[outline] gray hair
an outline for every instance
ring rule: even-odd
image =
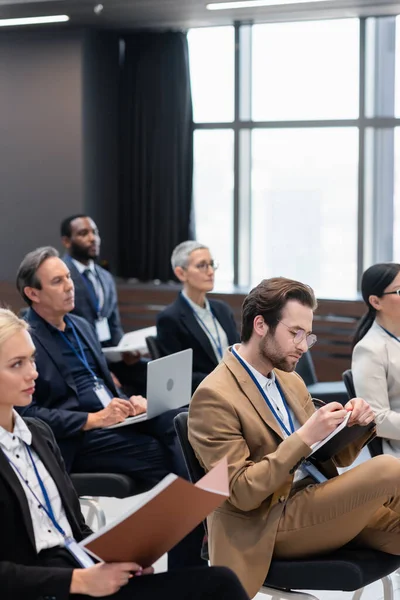
[[[32,305],[32,301],[27,297],[24,291],[25,287],[31,287],[40,290],[41,288],[41,283],[37,275],[37,271],[44,261],[52,257],[59,257],[59,252],[54,247],[48,246],[44,246],[36,249],[27,254],[22,261],[18,269],[16,280],[16,285],[19,292],[26,303],[30,306]]]
[[[188,266],[190,254],[194,251],[200,249],[208,249],[208,247],[196,241],[190,240],[181,243],[175,247],[171,256],[171,263],[173,271],[177,266],[185,268]]]

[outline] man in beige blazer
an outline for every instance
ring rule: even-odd
[[[245,299],[242,310],[242,343],[227,350],[221,363],[200,385],[193,397],[189,413],[189,439],[201,464],[208,471],[224,456],[228,457],[230,488],[230,498],[208,518],[210,559],[212,564],[226,565],[236,572],[250,596],[254,596],[264,582],[272,557],[293,558],[318,554],[336,549],[348,543],[367,546],[400,555],[400,461],[389,456],[379,456],[338,476],[336,466],[349,466],[372,434],[368,434],[310,474],[311,467],[306,459],[311,453],[311,445],[327,436],[352,411],[349,424],[368,425],[374,418],[368,403],[359,398],[353,399],[344,408],[338,403],[331,403],[316,411],[306,387],[294,370],[299,358],[317,339],[311,332],[316,301],[312,289],[298,282],[282,278],[262,281]]]

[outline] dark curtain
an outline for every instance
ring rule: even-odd
[[[120,169],[119,208],[119,276],[134,277],[142,281],[157,279],[164,281],[172,278],[170,263],[171,252],[177,244],[191,237],[190,225],[192,198],[193,152],[192,108],[187,37],[184,33],[167,32],[163,33],[137,33],[125,36],[125,50],[121,68],[120,96]]]

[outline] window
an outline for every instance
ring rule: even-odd
[[[400,127],[395,128],[395,146],[394,177],[394,217],[393,240],[393,257],[395,262],[400,262]]]
[[[216,274],[217,285],[230,284],[233,280],[233,257],[232,253],[233,237],[233,130],[196,130],[194,140],[194,198],[196,239],[209,247],[213,256],[220,266]]]
[[[265,277],[284,276],[300,280],[312,286],[321,297],[342,297],[352,294],[356,288],[357,268],[357,246],[354,242],[357,236],[357,214],[358,132],[356,128],[319,129],[285,129],[257,130],[253,132],[252,157],[252,267],[251,280],[254,285]]]
[[[359,22],[356,18],[325,21],[267,24],[253,26],[253,86],[252,95],[253,119],[262,121],[336,119],[358,118],[359,104]]]
[[[206,240],[223,266],[216,283],[233,283],[247,289],[265,277],[280,275],[296,278],[312,285],[318,297],[355,298],[362,271],[371,264],[400,258],[400,16],[357,18],[258,24],[236,23],[234,27],[219,27],[189,31],[189,40],[192,87],[195,110],[195,206],[197,238]]]
[[[233,122],[234,116],[234,27],[229,27],[192,29],[188,35],[191,81],[193,101],[194,122]]]

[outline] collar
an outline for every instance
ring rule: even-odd
[[[207,312],[211,312],[210,304],[206,296],[205,299],[205,308],[201,307],[197,304],[192,301],[183,290],[181,292],[184,297],[189,304],[193,311],[194,311],[200,316],[204,316]]]
[[[258,371],[247,361],[246,361],[242,355],[239,356],[252,373],[263,390],[268,384],[275,383],[276,379],[275,372],[271,370],[270,377],[267,377]],[[235,344],[233,347],[237,353],[241,344]],[[232,352],[232,356],[233,356],[237,362],[239,362],[233,353]]]
[[[71,260],[74,265],[79,272],[81,274],[83,274],[88,268],[95,276],[96,274],[94,261],[90,260],[88,265],[84,265],[84,264],[71,257]]]
[[[18,413],[13,409],[14,424],[14,428],[13,432],[9,432],[0,426],[0,446],[1,446],[8,451],[11,451],[15,446],[15,438],[17,438],[22,442],[26,444],[31,445],[32,441],[32,435],[29,429],[24,421]]]
[[[34,317],[34,320],[45,325],[52,335],[57,334],[57,336],[60,332],[60,330],[44,319],[33,309],[31,309],[31,312]],[[64,316],[64,319],[66,326],[64,333],[68,331],[72,330],[72,328],[69,321]]]

